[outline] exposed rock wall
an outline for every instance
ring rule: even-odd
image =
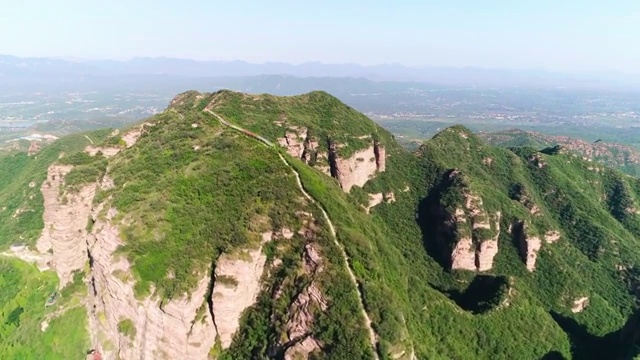
[[[518,221],[512,227],[513,236],[515,236],[520,249],[520,254],[527,268],[532,273],[535,269],[538,253],[542,245],[542,241],[539,237],[528,234],[526,222],[522,221]]]
[[[302,159],[304,153],[308,145],[306,147],[304,143],[308,143],[307,135],[307,129],[302,127],[293,127],[288,131],[286,131],[284,137],[277,139],[279,145],[287,149],[287,153],[293,157],[300,159]]]
[[[94,184],[83,186],[77,193],[64,191],[64,176],[72,170],[74,166],[64,165],[51,165],[48,170],[47,180],[42,184],[41,189],[44,199],[44,228],[41,236],[37,244],[37,249],[42,253],[53,253],[53,264],[60,279],[61,288],[71,281],[73,271],[82,269],[87,261],[86,237],[87,233],[86,229],[88,220],[91,213],[91,205],[98,185]]]
[[[543,240],[548,244],[552,244],[560,240],[561,236],[560,232],[556,230],[551,230],[547,231],[541,236],[531,235],[527,229],[527,223],[524,221],[517,221],[513,224],[512,224],[509,230],[514,237],[519,247],[520,255],[530,273],[531,272],[535,271],[539,251],[542,248]]]
[[[476,252],[473,248],[473,243],[471,237],[465,237],[458,240],[453,251],[451,255],[451,268],[455,270],[468,270],[475,271],[477,270],[476,263]]]
[[[385,153],[383,148],[379,146],[373,146],[357,151],[350,157],[345,159],[338,156],[336,144],[331,144],[329,151],[329,160],[332,171],[332,175],[339,181],[340,185],[345,192],[349,192],[353,186],[358,186],[362,187],[365,183],[374,177],[377,171],[385,171],[386,161],[379,157],[380,153],[384,156]]]
[[[447,236],[454,236],[454,234],[462,234],[457,236],[451,255],[451,269],[455,270],[488,271],[492,269],[494,259],[498,252],[498,240],[500,233],[500,223],[501,215],[499,211],[491,217],[484,208],[482,198],[470,192],[464,192],[464,208],[457,208],[454,214],[445,214],[446,222],[450,224],[452,228]],[[488,229],[493,235],[490,239],[486,237],[485,233]]]
[[[345,192],[349,192],[353,186],[362,186],[378,172],[384,172],[386,168],[386,149],[376,141],[367,148],[359,150],[349,158],[341,158],[338,154],[338,149],[344,145],[330,142],[326,153],[320,150],[318,141],[310,137],[307,128],[291,126],[285,132],[283,137],[277,139],[278,144],[287,150],[287,154],[311,164],[313,158],[319,161],[314,166],[337,179]],[[371,138],[369,136],[364,136],[359,139]],[[324,164],[328,162],[328,167]]]
[[[287,348],[284,354],[286,360],[307,359],[310,354],[321,349],[322,345],[312,334],[313,330],[313,325],[315,318],[314,314],[315,310],[324,311],[328,308],[328,303],[324,296],[313,280],[294,300],[289,309],[289,318],[286,324],[286,332],[287,342],[285,345]],[[322,265],[323,260],[318,251],[313,244],[306,244],[303,262],[305,272],[312,280],[323,270]]]
[[[261,288],[260,283],[267,257],[262,253],[262,246],[260,248],[246,251],[242,254],[232,256],[224,255],[219,258],[216,264],[215,275],[215,283],[212,295],[213,313],[219,337],[223,348],[229,348],[233,336],[238,329],[241,315],[244,310],[255,303],[258,294]]]
[[[114,209],[109,209],[105,221],[100,221],[96,210],[94,231],[88,242],[90,255],[92,260],[92,279],[93,287],[91,307],[89,307],[91,322],[99,340],[97,346],[105,359],[206,359],[209,352],[215,341],[216,330],[207,305],[206,296],[211,276],[204,274],[196,288],[192,290],[191,296],[172,300],[162,305],[156,297],[148,297],[139,301],[134,294],[134,284],[129,262],[122,256],[115,254],[116,249],[122,244],[117,229],[111,222],[116,213]],[[122,333],[117,327],[122,320],[130,320],[136,329],[133,337]]]

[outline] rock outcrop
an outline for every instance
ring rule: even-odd
[[[556,230],[557,231],[547,231],[544,236],[545,241],[549,244],[552,244],[558,241],[561,237],[561,236],[560,232]]]
[[[41,189],[44,199],[44,228],[42,234],[37,243],[37,249],[42,253],[53,253],[54,265],[60,279],[60,288],[64,287],[72,278],[72,273],[83,268],[87,260],[86,238],[88,234],[86,229],[88,220],[91,213],[91,206],[97,188],[96,184],[85,185],[76,192],[69,192],[64,190],[64,178],[74,167],[69,165],[51,165],[48,170],[47,180],[42,184]]]
[[[324,311],[328,308],[328,303],[324,296],[314,281],[312,280],[310,284],[299,293],[289,308],[289,318],[285,326],[287,340],[283,347],[287,347],[284,356],[285,360],[307,359],[311,353],[321,350],[322,345],[312,334],[315,317],[315,311]],[[317,276],[317,274],[323,271],[322,264],[322,259],[314,244],[307,244],[305,248],[305,252],[303,256],[303,263],[305,274],[313,279]]]
[[[223,255],[218,259],[215,270],[215,283],[212,295],[213,313],[219,337],[223,348],[229,348],[233,336],[239,327],[239,321],[242,313],[245,309],[254,304],[260,290],[260,282],[266,262],[266,257],[262,252],[262,247],[245,251],[240,254],[232,255]]]
[[[338,145],[331,142],[329,150],[329,160],[331,171],[331,175],[336,178],[345,192],[349,192],[353,186],[358,186],[362,187],[366,182],[373,178],[378,171],[382,172],[386,170],[385,150],[377,143],[367,148],[357,151],[349,158],[341,158],[338,153]]]
[[[542,239],[538,236],[534,236],[528,233],[527,226],[525,221],[519,221],[512,225],[511,231],[519,246],[520,254],[526,266],[528,271],[533,272],[535,269],[538,253],[542,246]]]
[[[456,270],[468,270],[475,271],[477,270],[476,263],[476,252],[473,246],[473,240],[469,237],[464,237],[459,239],[455,245],[455,247],[451,255],[451,269]]]
[[[126,147],[129,148],[133,146],[138,140],[145,130],[145,127],[154,125],[151,123],[147,122],[140,125],[130,129],[122,135],[122,139],[125,143]]]
[[[571,310],[574,313],[579,313],[583,311],[589,304],[589,297],[580,297],[582,298],[575,299]]]
[[[28,156],[32,156],[36,154],[36,153],[40,151],[40,144],[36,141],[31,141],[30,145],[28,149]]]
[[[365,207],[366,214],[370,213],[370,210],[377,205],[383,202],[383,194],[381,193],[376,193],[374,194],[368,194],[369,202],[368,206]]]
[[[498,239],[500,232],[500,225],[501,213],[497,211],[496,215],[489,215],[485,209],[481,198],[466,189],[463,193],[464,199],[463,208],[457,208],[453,214],[448,214],[442,208],[439,212],[444,212],[444,224],[448,224],[448,233],[440,235],[447,237],[455,236],[453,248],[450,254],[451,270],[467,270],[480,272],[492,270],[494,259],[498,252]],[[442,248],[447,249],[446,244],[440,244]]]
[[[373,141],[369,147],[356,151],[350,158],[342,158],[337,152],[343,145],[330,141],[326,152],[320,150],[318,141],[310,136],[307,127],[289,126],[283,136],[277,139],[278,144],[286,149],[287,153],[293,157],[300,159],[337,179],[344,191],[348,193],[353,186],[362,186],[378,172],[384,172],[386,168],[386,150],[379,142]],[[358,139],[372,139],[369,135]]]
[[[307,129],[303,127],[291,127],[287,132],[286,130],[284,137],[277,139],[279,145],[287,149],[287,153],[293,157],[301,159],[307,147],[309,146],[307,136]],[[307,143],[307,146],[304,144]]]
[[[90,326],[97,343],[93,345],[99,349],[104,359],[206,359],[209,352],[215,341],[216,331],[206,300],[210,279],[209,274],[204,274],[195,289],[188,295],[161,304],[159,298],[150,296],[141,300],[136,298],[129,262],[122,256],[115,254],[116,249],[122,244],[117,227],[111,223],[117,212],[113,209],[108,210],[104,221],[99,220],[98,209],[92,214],[95,221],[94,232],[88,239],[89,252],[92,262],[92,289],[89,309],[90,317]],[[135,329],[132,333],[124,333],[118,326],[124,321],[130,321]]]
[[[106,147],[100,147],[92,145],[90,145],[86,147],[84,151],[91,156],[95,156],[99,153],[108,158],[114,156],[120,152],[121,148],[108,146]]]

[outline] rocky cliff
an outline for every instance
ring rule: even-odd
[[[457,188],[453,184],[458,181],[464,182],[462,173],[457,170],[452,170],[445,180],[449,190],[460,196],[460,203],[454,209],[441,203],[432,204],[431,214],[436,217],[435,225],[439,250],[443,257],[445,263],[449,265],[452,270],[467,270],[480,272],[492,270],[494,259],[498,252],[498,239],[500,235],[500,229],[501,213],[490,214],[485,210],[482,198],[477,194],[465,187]]]
[[[163,302],[152,295],[141,299],[136,296],[134,288],[135,282],[129,263],[124,256],[117,254],[118,247],[122,245],[117,228],[113,222],[117,211],[112,208],[107,211],[98,207],[92,216],[95,222],[94,230],[88,239],[89,254],[91,261],[91,300],[89,304],[90,322],[96,341],[95,345],[106,359],[175,359],[179,358],[206,359],[207,355],[214,344],[217,334],[206,300],[211,278],[209,274],[202,274],[197,287],[180,299]]]
[[[97,184],[91,184],[81,187],[77,192],[65,190],[64,178],[74,167],[69,165],[51,165],[48,170],[47,179],[42,185],[41,189],[44,199],[44,227],[43,232],[37,244],[37,249],[44,254],[51,253],[53,257],[54,267],[60,279],[60,288],[64,287],[72,278],[72,273],[83,268],[88,259],[86,246],[87,230],[87,224],[91,210],[91,204],[95,195]]]
[[[378,172],[384,172],[386,168],[386,149],[378,142],[372,140],[370,136],[363,136],[357,140],[365,140],[369,142],[368,146],[359,150],[347,157],[341,155],[339,150],[346,145],[327,139],[321,142],[309,135],[308,129],[304,127],[291,126],[286,129],[283,137],[278,138],[278,144],[285,149],[289,155],[302,160],[337,179],[343,190],[348,193],[353,186],[362,187],[368,181],[374,178]],[[319,143],[325,143],[327,147],[321,147]]]

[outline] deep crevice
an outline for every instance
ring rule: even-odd
[[[331,177],[336,178],[339,182],[339,178],[340,176],[339,171],[337,167],[337,153],[335,144],[328,138],[327,140],[328,154],[328,159],[330,170]]]
[[[213,259],[212,262],[210,269],[211,269],[210,278],[206,294],[206,300],[208,308],[209,313],[211,317],[213,325],[217,335],[219,334],[215,317],[213,309],[213,294],[215,282],[215,270],[217,259]]]

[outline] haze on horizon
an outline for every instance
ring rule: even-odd
[[[12,35],[0,37],[0,53],[19,56],[49,56],[97,59],[126,59],[136,57],[168,57],[204,60],[241,60],[258,63],[272,61],[295,63],[318,61],[326,63],[355,63],[364,65],[399,63],[410,66],[435,66],[537,69],[567,72],[619,72],[640,74],[640,49],[634,45],[640,30],[640,1],[620,0],[615,2],[566,0],[561,3],[549,0],[523,3],[504,0],[477,2],[467,1],[401,0],[386,4],[357,0],[308,3],[288,0],[261,1],[239,0],[235,2],[188,0],[178,3],[166,0],[112,1],[107,2],[27,0],[3,4],[0,14],[0,33]]]

